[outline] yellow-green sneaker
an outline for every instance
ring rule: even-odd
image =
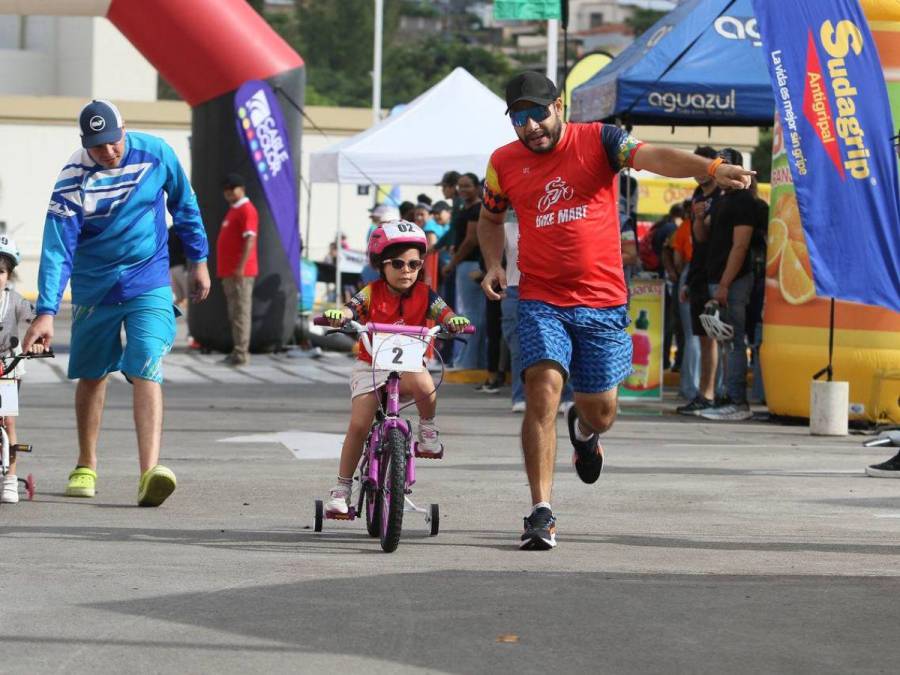
[[[69,474],[67,486],[65,490],[65,496],[74,497],[91,498],[95,496],[95,488],[97,475],[95,471],[87,467],[77,467]]]
[[[157,465],[144,472],[139,481],[138,506],[158,507],[172,494],[176,487],[176,478],[174,473],[169,469],[161,465]]]

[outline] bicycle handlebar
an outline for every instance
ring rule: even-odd
[[[15,370],[20,361],[37,358],[54,358],[56,354],[51,350],[40,353],[24,353],[16,355],[8,360],[0,358],[0,365],[2,365],[2,374],[5,375],[10,373]]]
[[[371,322],[364,325],[350,319],[341,327],[333,330],[347,334],[356,334],[364,332],[371,332],[396,333],[426,337],[430,335],[441,337],[445,335],[452,336],[459,334],[474,334],[476,329],[471,323],[457,333],[452,333],[448,331],[444,331],[442,326],[438,325],[432,328],[421,326],[410,326],[399,324],[391,324]],[[330,321],[322,316],[314,317],[313,324],[319,326],[332,327]]]

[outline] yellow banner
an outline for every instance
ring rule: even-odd
[[[690,198],[697,186],[696,182],[691,179],[643,178],[638,180],[638,213],[644,217],[661,216],[667,214],[671,206]],[[759,196],[768,203],[770,197],[771,187],[769,183],[759,183]]]

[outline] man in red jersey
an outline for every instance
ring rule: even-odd
[[[567,413],[576,471],[584,483],[595,483],[602,469],[603,453],[598,436],[610,428],[617,413],[617,386],[631,371],[632,345],[627,332],[627,290],[622,267],[618,212],[613,180],[623,168],[645,169],[669,177],[692,177],[707,172],[723,187],[745,187],[752,172],[678,150],[644,144],[617,127],[600,123],[568,124],[563,121],[563,103],[553,82],[539,73],[525,72],[513,78],[506,87],[507,112],[519,139],[494,151],[486,172],[483,204],[478,225],[478,236],[487,270],[482,286],[489,299],[501,298],[507,282],[502,260],[506,208],[514,207],[520,223],[519,243],[520,295],[518,327],[526,402],[522,431],[523,452],[533,506],[520,542],[523,549],[542,550],[554,548],[556,523],[550,504],[556,449],[556,414],[564,381],[571,376],[576,403]]]
[[[217,275],[222,280],[233,340],[233,351],[222,362],[236,367],[246,365],[249,359],[249,347],[251,332],[252,295],[255,279],[258,274],[257,247],[258,225],[258,212],[246,195],[244,178],[239,174],[231,173],[226,178],[223,184],[224,197],[230,206],[222,223],[217,242]]]

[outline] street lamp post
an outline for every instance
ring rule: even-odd
[[[375,0],[374,41],[373,71],[372,76],[373,80],[372,101],[373,125],[380,121],[381,107],[381,91],[382,57],[383,15],[383,10],[384,0]]]

